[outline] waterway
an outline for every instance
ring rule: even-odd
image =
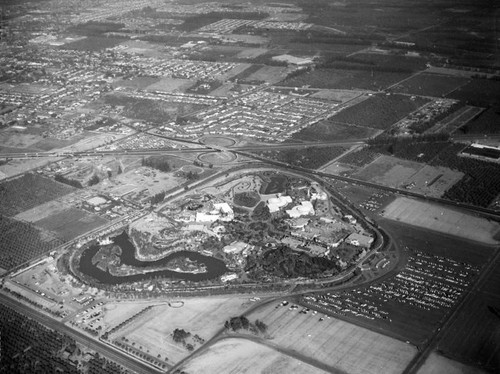
[[[140,269],[145,269],[160,266],[164,266],[169,262],[175,258],[182,257],[186,257],[200,264],[205,264],[207,271],[203,273],[184,273],[167,270],[154,271],[143,274],[139,274],[126,276],[115,276],[106,271],[101,270],[97,266],[92,264],[92,259],[101,247],[97,244],[86,249],[81,256],[80,261],[79,268],[81,272],[95,279],[103,284],[119,284],[147,280],[158,276],[162,278],[170,278],[179,280],[194,281],[200,281],[214,279],[229,271],[222,260],[200,254],[196,252],[184,251],[179,251],[159,260],[153,261],[139,261],[135,256],[135,248],[125,231],[122,234],[113,238],[114,243],[120,247],[122,251],[120,258],[122,264],[131,266]]]

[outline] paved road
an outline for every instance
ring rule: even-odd
[[[156,369],[150,366],[138,361],[105,343],[94,339],[90,337],[86,334],[70,327],[37,310],[30,307],[0,292],[0,303],[1,303],[42,324],[52,329],[69,336],[76,341],[105,356],[109,359],[139,374],[161,373],[162,371]]]

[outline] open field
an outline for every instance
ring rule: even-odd
[[[34,174],[29,173],[22,176],[0,184],[0,198],[2,202],[0,205],[0,213],[8,216],[12,216],[41,204],[72,192],[74,188],[54,181],[50,179]]]
[[[28,223],[1,216],[0,217],[0,267],[4,269],[10,269],[36,257],[62,244],[62,241],[56,237],[53,233],[41,230]]]
[[[182,366],[182,370],[188,373],[198,374],[207,373],[217,373],[221,374],[244,373],[303,374],[321,374],[326,372],[299,360],[274,350],[264,345],[249,340],[234,338],[230,338],[219,341],[206,351],[192,359]]]
[[[266,82],[272,84],[276,83],[282,80],[287,74],[288,67],[264,66],[259,69],[248,76],[245,80],[250,82],[255,81],[261,81]]]
[[[348,90],[319,90],[316,92],[311,94],[311,97],[321,99],[336,101],[344,103],[345,102],[353,99],[357,97],[362,95],[362,91]]]
[[[197,81],[193,79],[184,79],[172,78],[168,77],[166,78],[162,78],[158,81],[146,87],[146,90],[154,91],[175,92],[184,92]]]
[[[14,218],[33,223],[35,225],[44,229],[57,233],[59,237],[69,240],[107,223],[106,220],[98,216],[73,207],[68,203],[57,200],[52,200],[16,215]]]
[[[136,89],[145,89],[145,88],[154,84],[161,80],[159,79],[161,78],[153,77],[134,77],[130,79],[121,80],[117,80],[112,83],[113,87],[124,87]]]
[[[290,310],[289,306],[273,303],[265,306],[253,312],[249,316],[250,322],[258,319],[264,322],[268,327],[267,333],[270,337],[272,344],[286,350],[292,350],[323,363],[329,367],[331,372],[346,372],[351,374],[376,372],[381,373],[401,373],[416,352],[416,348],[401,341],[382,335],[335,318],[327,318],[321,315],[310,312],[306,314],[300,313],[300,308]]]
[[[382,155],[366,166],[353,176],[357,178],[392,187],[402,187],[403,184],[422,169],[423,165],[415,162],[403,160],[388,156]]]
[[[446,75],[430,74],[423,73],[416,75],[405,81],[391,88],[391,91],[410,94],[438,97],[446,95],[469,82],[469,79],[465,78]]]
[[[331,121],[358,125],[376,129],[387,129],[397,122],[429,101],[430,100],[420,97],[413,98],[408,96],[395,94],[387,95],[375,95],[364,101],[341,111],[341,112],[330,118]]]
[[[494,245],[499,243],[500,235],[500,224],[491,221],[442,206],[410,199],[401,196],[385,208],[384,217],[390,219],[400,221],[407,224],[441,232],[445,234],[456,236],[475,241],[487,244]]]
[[[433,352],[427,359],[420,369],[418,370],[417,374],[444,374],[442,373],[451,374],[486,374],[486,371],[469,366],[456,361],[451,360],[443,356]]]
[[[356,173],[354,176],[360,179],[369,181],[391,187],[404,188],[430,196],[441,197],[452,186],[459,181],[465,174],[442,166],[431,166],[416,162],[397,158],[390,156],[382,155]],[[346,159],[352,163],[360,161],[361,163],[363,151],[357,152],[352,156],[346,155]],[[365,148],[366,158],[370,156],[370,150]],[[340,158],[339,162],[345,162],[344,158]]]
[[[378,130],[362,127],[338,123],[331,121],[325,120],[316,123],[297,132],[292,135],[292,140],[315,141],[347,140],[352,139],[363,139],[372,137],[377,135],[380,131]]]
[[[107,223],[107,220],[96,215],[88,213],[82,210],[74,208],[69,208],[51,215],[50,216],[34,222],[35,225],[44,229],[52,231],[58,234],[62,238],[66,240],[70,240],[87,232],[95,229]]]
[[[112,48],[122,43],[126,39],[115,38],[111,37],[93,36],[87,36],[89,37],[72,42],[63,45],[59,47],[61,49],[83,51],[100,51],[108,48]]]
[[[456,183],[463,177],[463,173],[439,166],[432,166],[426,165],[407,180],[405,184],[407,189],[427,195],[427,196],[440,197],[452,186]]]
[[[455,143],[439,141],[433,142],[411,142],[402,140],[388,145],[380,146],[375,145],[369,147],[372,151],[389,154],[408,160],[423,162],[427,162],[434,166],[441,166],[464,174],[464,177],[448,189],[443,196],[448,199],[452,200],[485,207],[490,205],[500,192],[500,164],[493,162],[489,162],[469,157],[460,156],[461,151],[466,148],[466,144],[462,143]]]
[[[126,339],[136,347],[143,347],[142,351],[155,357],[159,354],[163,357],[167,357],[170,363],[176,362],[187,356],[189,352],[181,343],[177,343],[172,339],[171,335],[175,329],[183,329],[191,334],[191,336],[197,335],[205,340],[210,339],[219,329],[223,328],[225,320],[232,316],[241,314],[251,303],[247,297],[217,298],[196,298],[183,300],[183,306],[179,308],[169,306],[168,304],[155,306],[145,314],[111,335],[112,339],[120,341]],[[199,344],[194,344],[197,349]]]
[[[119,160],[123,173],[115,176],[111,179],[107,179],[92,187],[94,190],[121,197],[134,201],[145,199],[158,193],[177,187],[185,182],[185,178],[176,175],[176,172],[180,170],[184,165],[192,165],[192,160],[191,162],[172,156],[168,161],[171,171],[167,173],[151,168],[141,166],[141,159],[137,157],[126,158]]]
[[[240,52],[236,55],[236,58],[243,59],[252,59],[257,57],[268,52],[269,50],[265,48],[246,48]]]

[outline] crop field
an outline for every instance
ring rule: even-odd
[[[28,173],[21,177],[13,179],[7,182],[0,184],[0,200],[3,202],[0,205],[0,214],[8,216],[12,216],[41,204],[72,192],[74,188],[54,181],[36,174]]]
[[[166,304],[155,306],[146,313],[112,334],[111,339],[121,341],[128,341],[126,344],[133,345],[136,349],[142,347],[141,351],[156,357],[158,354],[168,358],[169,363],[177,362],[188,355],[189,351],[181,344],[174,341],[171,336],[175,329],[182,329],[205,340],[210,339],[219,329],[223,328],[225,320],[232,316],[239,315],[248,307],[250,302],[248,298],[191,298],[183,301],[183,307],[172,307]],[[200,346],[196,344],[196,349]]]
[[[286,79],[280,82],[280,85],[296,87],[309,86],[315,88],[355,89],[364,89],[377,91],[388,87],[408,77],[411,73],[387,72],[374,72],[373,75],[370,71],[354,70],[328,69],[316,69],[312,71],[298,76]]]
[[[228,338],[220,341],[208,348],[208,350],[190,360],[180,368],[182,371],[195,374],[210,373],[230,374],[235,373],[262,373],[285,374],[322,374],[327,372],[297,359],[279,352],[269,347],[249,340],[234,338]]]
[[[498,355],[500,351],[500,330],[498,329],[500,316],[500,263],[497,262],[493,270],[479,286],[479,287],[473,290],[474,298],[461,310],[453,324],[447,332],[438,347],[441,352],[447,356],[463,362],[473,363],[480,366],[492,372],[498,372],[500,368],[500,363],[498,360]]]
[[[384,218],[400,221],[407,224],[441,232],[445,234],[452,235],[488,244],[498,244],[500,237],[500,225],[495,222],[435,204],[423,202],[403,197],[400,197],[385,208]]]
[[[460,77],[456,77],[447,75],[431,74],[421,73],[423,74],[418,74],[406,80],[391,88],[391,91],[409,94],[430,96],[437,97],[445,96],[460,87],[468,83],[469,79]]]
[[[331,121],[357,125],[377,129],[385,130],[389,128],[395,123],[403,118],[429,101],[428,99],[417,97],[413,98],[403,95],[391,94],[393,95],[375,95],[360,103],[345,109],[336,115],[330,118]]]
[[[437,353],[433,352],[427,359],[422,366],[417,372],[417,374],[440,374],[444,373],[449,374],[486,374],[486,372],[480,369],[472,367],[450,359],[443,356]]]
[[[312,169],[316,169],[344,153],[348,149],[340,146],[331,146],[329,147],[313,147],[297,149],[288,149],[273,151],[262,151],[258,153],[261,156],[300,167]]]
[[[295,140],[312,141],[326,141],[339,140],[362,139],[369,138],[377,135],[380,131],[371,128],[348,125],[346,124],[336,123],[332,121],[324,120],[326,121],[320,121],[293,134],[291,139]]]
[[[386,336],[338,319],[332,318],[310,311],[306,313],[300,313],[302,308],[292,309],[290,305],[284,306],[280,303],[276,304],[272,303],[256,310],[249,315],[249,320],[259,319],[268,326],[267,332],[273,345],[276,345],[282,349],[294,351],[323,363],[330,372],[346,372],[351,374],[372,372],[385,373],[401,373],[416,352],[416,348],[399,340]]]
[[[47,231],[43,231],[30,224],[2,216],[0,216],[0,268],[6,269],[10,269],[53,249],[63,242],[53,234]]]
[[[423,168],[423,165],[415,162],[400,159],[388,156],[382,155],[359,171],[359,172],[354,175],[357,178],[392,187],[402,187],[409,179]]]

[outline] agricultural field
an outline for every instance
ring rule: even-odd
[[[409,73],[385,72],[374,72],[373,75],[370,71],[356,70],[326,69],[317,69],[294,77],[288,78],[278,84],[283,86],[300,87],[305,86],[309,86],[313,88],[330,89],[360,89],[377,91],[382,90],[408,77]]]
[[[251,313],[248,317],[251,321],[257,319],[264,322],[268,327],[267,334],[272,344],[286,351],[294,351],[311,359],[324,364],[327,372],[346,372],[351,374],[372,372],[387,373],[401,373],[417,351],[415,347],[404,342],[369,330],[335,318],[329,318],[323,314],[312,312],[300,313],[302,308],[292,308],[290,304],[285,306],[280,302],[264,306]]]
[[[341,155],[348,149],[340,146],[331,146],[329,147],[312,147],[297,149],[289,149],[273,151],[261,151],[257,153],[259,156],[268,158],[289,164],[310,169],[316,169],[327,163],[333,159]]]
[[[129,323],[109,334],[109,340],[123,342],[136,349],[142,347],[141,352],[146,353],[154,357],[160,356],[167,359],[170,364],[174,363],[188,356],[190,352],[184,345],[173,340],[172,335],[175,329],[182,329],[194,336],[196,335],[204,341],[209,339],[224,326],[224,321],[235,315],[239,315],[252,304],[248,297],[216,297],[212,298],[193,298],[172,304],[156,305]],[[200,342],[192,342],[195,349],[199,348]],[[127,318],[116,315],[122,322]]]
[[[497,92],[500,92],[500,81],[488,79],[474,79],[465,85],[460,87],[447,96],[450,98],[460,100],[465,102],[470,105],[485,107],[493,107],[497,109],[500,105],[500,97]]]
[[[37,174],[27,173],[22,176],[0,184],[0,200],[3,202],[0,205],[0,214],[8,216],[13,216],[19,213],[49,201],[73,192],[75,189],[71,187],[41,176]]]
[[[439,351],[448,357],[467,363],[472,363],[492,372],[498,372],[500,365],[498,354],[500,350],[500,332],[498,328],[500,321],[500,290],[498,286],[500,282],[500,264],[498,260],[492,271],[473,291],[474,297],[460,311],[452,326],[446,332],[438,347]]]
[[[429,100],[421,97],[412,97],[396,94],[386,95],[378,94],[353,106],[347,108],[330,118],[331,121],[367,127],[377,129],[385,130],[389,128],[394,124],[409,114],[423,105],[429,102]]]
[[[486,374],[486,371],[464,364],[457,361],[454,361],[435,352],[433,352],[427,359],[421,367],[417,372],[417,374],[440,374],[444,373],[451,374]]]
[[[299,140],[304,141],[330,141],[339,140],[362,139],[370,138],[377,135],[381,131],[365,127],[354,126],[346,124],[336,123],[334,121],[324,120],[325,121],[320,121],[293,134],[291,140],[295,141]]]
[[[468,83],[470,79],[459,77],[445,75],[423,73],[415,75],[411,78],[400,83],[391,88],[391,91],[401,93],[438,97],[445,96],[449,94],[458,88]]]
[[[485,134],[496,134],[500,133],[500,110],[497,108],[489,108],[477,116],[464,126],[457,130],[457,133],[468,134],[476,134],[480,135]]]
[[[486,219],[478,217],[439,205],[415,200],[404,197],[400,197],[386,207],[383,216],[385,218],[402,222],[407,224],[441,232],[448,235],[456,236],[466,239],[490,245],[497,245],[500,241],[500,224]]]
[[[260,344],[250,340],[235,338],[228,338],[219,341],[199,355],[182,365],[181,370],[185,372],[194,374],[211,373],[229,374],[234,373],[248,373],[252,372],[259,373],[288,374],[322,374],[327,372],[293,357],[277,351],[268,346]]]
[[[0,330],[2,333],[2,354],[0,364],[0,371],[12,373],[25,371],[27,367],[32,368],[36,367],[38,371],[46,373],[53,373],[59,371],[70,374],[75,374],[79,373],[76,367],[67,360],[63,359],[63,352],[66,347],[75,343],[71,338],[48,328],[29,318],[7,307],[0,304]]]
[[[3,216],[0,216],[0,268],[8,270],[29,260],[33,259],[42,254],[47,252],[56,247],[62,244],[62,241],[49,231],[41,230],[29,223],[27,223]]]
[[[371,51],[367,53],[363,52],[352,55],[347,61],[350,59],[354,62],[361,63],[378,68],[387,69],[395,69],[403,71],[420,71],[425,69],[427,61],[426,58],[394,54],[390,51],[385,50],[381,50],[382,53],[379,53]]]

